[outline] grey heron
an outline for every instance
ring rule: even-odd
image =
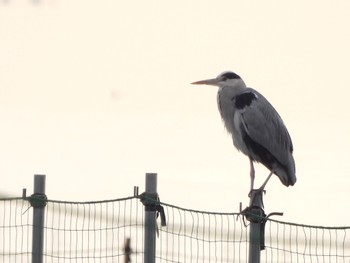
[[[263,184],[259,189],[263,190],[272,174],[276,174],[282,183],[286,186],[294,185],[296,181],[295,168],[295,164],[293,156],[293,145],[289,134],[280,116],[274,108],[262,94],[251,88],[247,87],[245,83],[240,76],[235,73],[227,71],[215,78],[190,83],[198,85],[203,84],[216,86],[219,88],[217,98],[218,108],[222,119],[227,130],[232,136],[234,146],[240,151],[249,157],[250,165],[250,175],[251,181],[250,186],[252,191],[254,187],[255,172],[253,162],[258,162],[263,164],[270,172],[267,178]]]

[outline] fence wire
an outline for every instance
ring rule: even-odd
[[[32,211],[28,209],[28,202],[24,201],[20,198],[15,198],[8,200],[0,200],[0,262],[30,262],[31,256],[32,225],[31,223],[32,217]]]
[[[70,263],[95,262],[105,263],[114,262],[143,262],[144,250],[144,207],[137,197],[94,202],[66,202],[49,200],[45,208],[44,247],[44,262],[50,263],[66,262]],[[237,213],[218,213],[190,210],[162,203],[167,221],[167,226],[161,227],[158,221],[156,262],[187,262],[191,263],[206,262],[248,262],[249,244],[249,227],[241,214]],[[331,227],[311,226],[284,222],[268,219],[265,228],[265,242],[266,248],[261,253],[261,262],[336,262],[350,263],[350,227]],[[32,236],[32,209],[27,201],[20,198],[0,200],[0,262],[8,263],[15,262],[31,262]]]

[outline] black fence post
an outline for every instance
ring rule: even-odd
[[[259,189],[253,189],[250,194],[250,204],[248,208],[247,207],[244,213],[247,219],[250,223],[249,236],[249,256],[248,263],[260,263],[260,253],[264,248],[264,234],[266,218],[266,215],[263,209],[263,197],[264,191]]]
[[[156,231],[157,227],[156,222],[156,212],[155,205],[150,203],[151,204],[145,205],[145,222],[144,220],[145,225],[144,234],[144,263],[155,263],[156,249]],[[157,186],[157,173],[146,173],[146,183],[145,196],[156,200],[158,199]]]
[[[45,183],[46,175],[34,175],[34,192],[29,199],[30,203],[33,208],[33,228],[32,235],[33,233],[32,240],[32,263],[43,263],[43,256],[44,234],[44,228],[45,208],[47,199],[45,193]]]

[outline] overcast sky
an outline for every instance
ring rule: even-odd
[[[299,223],[322,225],[349,225],[350,171],[350,105],[349,101],[350,37],[350,1],[187,1],[138,1],[46,0],[34,1],[2,0],[0,4],[0,171],[1,178],[0,191],[1,196],[20,196],[22,188],[28,188],[28,193],[32,193],[33,174],[47,174],[47,194],[49,199],[80,201],[110,199],[132,195],[134,184],[144,190],[144,173],[158,172],[158,191],[162,201],[187,208],[210,211],[238,212],[239,201],[248,206],[249,176],[249,160],[233,147],[232,140],[223,127],[216,105],[217,88],[208,86],[191,86],[191,82],[216,76],[223,71],[232,70],[239,74],[247,84],[265,95],[281,115],[293,139],[298,180],[294,187],[285,188],[275,176],[268,184],[265,199],[265,212],[284,212],[284,217],[277,219]],[[257,165],[257,186],[264,181],[269,172],[263,166]]]

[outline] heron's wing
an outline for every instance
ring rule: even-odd
[[[281,118],[277,112],[273,107],[261,94],[254,90],[249,88],[247,91],[242,94],[237,96],[235,102],[237,107],[237,103],[246,101],[245,107],[238,108],[238,110],[241,116],[242,123],[247,134],[253,141],[261,145],[282,163],[287,164],[293,149],[291,138]],[[254,98],[250,95],[246,94],[254,94]]]

